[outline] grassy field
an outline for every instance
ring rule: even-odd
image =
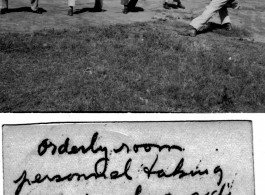
[[[10,33],[0,34],[0,112],[84,112],[107,111],[163,112],[265,112],[265,44],[247,41],[243,38],[249,36],[249,32],[236,27],[231,33],[220,30],[200,35],[194,38],[181,36],[177,31],[186,25],[167,22],[156,22],[154,23],[138,23],[127,25],[117,25],[98,27],[83,27],[76,31],[61,31],[47,30],[30,34],[22,34]]]

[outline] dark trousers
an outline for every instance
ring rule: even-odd
[[[131,8],[135,7],[138,1],[139,0],[129,0],[131,1],[127,0],[121,0],[121,4],[125,6],[131,7]]]

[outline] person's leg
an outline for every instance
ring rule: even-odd
[[[34,13],[41,14],[42,14],[42,12],[38,7],[38,0],[31,0],[31,9]]]
[[[199,30],[204,24],[208,22],[210,18],[214,15],[216,11],[220,10],[221,8],[225,6],[225,4],[229,1],[227,0],[212,0],[210,4],[207,7],[206,5],[206,9],[201,15],[194,19],[192,21],[190,24],[194,29]]]
[[[8,0],[0,0],[0,14],[3,14],[7,13],[8,9]]]
[[[185,6],[183,6],[180,0],[174,0],[174,2],[176,2],[178,7],[184,9],[185,9]]]
[[[68,0],[68,6],[70,7],[74,7],[75,5],[75,0]]]
[[[225,7],[224,7],[219,10],[219,14],[221,22],[221,24],[231,23],[230,17],[229,17],[227,8]]]
[[[129,0],[121,0],[121,4],[125,6],[128,6]]]
[[[70,9],[68,11],[67,15],[72,16],[73,16],[73,8],[75,5],[75,0],[68,0],[68,5]]]
[[[38,9],[38,0],[31,0],[31,8],[34,12],[35,11]]]
[[[103,0],[95,0],[94,10],[100,12],[102,11],[103,4]]]
[[[166,9],[170,9],[170,7],[168,3],[169,3],[169,0],[164,0],[163,8],[164,7]]]
[[[226,7],[224,7],[219,10],[219,14],[221,22],[222,25],[225,30],[232,30],[231,22],[230,18],[228,14],[228,11]]]
[[[139,0],[130,0],[130,3],[129,1],[128,6],[129,10],[133,10],[135,7],[138,1]]]
[[[123,13],[126,14],[129,12],[128,6],[129,0],[121,0],[121,4],[125,6],[124,7]]]
[[[241,6],[240,6],[238,1],[236,0],[229,0],[229,1],[226,6],[227,8],[240,9]]]

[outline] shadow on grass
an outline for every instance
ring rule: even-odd
[[[21,12],[32,12],[31,8],[29,7],[22,7],[18,8],[10,8],[8,9],[8,13]],[[41,12],[47,12],[45,9],[41,8],[39,8]]]
[[[196,33],[199,34],[203,34],[211,32],[222,35],[228,37],[251,37],[252,35],[252,33],[245,29],[241,27],[236,26],[232,26],[232,30],[225,30],[223,26],[220,24],[212,22],[209,22],[206,27]]]
[[[252,33],[246,29],[242,27],[237,26],[233,26],[232,24],[232,30],[228,31],[224,29],[223,29],[222,25],[214,23],[210,23],[211,28],[214,32],[214,33],[222,35],[228,37],[251,37],[252,35]]]
[[[87,8],[77,9],[74,11],[74,14],[80,14],[86,12],[104,12],[108,10],[101,9],[103,10],[98,10],[94,8],[90,8],[86,7]]]

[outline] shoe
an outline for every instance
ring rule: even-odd
[[[93,12],[102,12],[103,11],[101,7],[94,7],[93,10]]]
[[[225,23],[227,24],[223,24],[222,27],[224,29],[227,31],[231,31],[232,30],[232,26],[231,23]]]
[[[4,14],[8,13],[8,9],[6,8],[2,9],[0,9],[0,14]]]
[[[180,2],[178,5],[179,8],[185,9],[185,5],[184,7]]]
[[[144,9],[140,7],[131,7],[133,8],[129,7],[129,12],[140,12],[144,11]]]
[[[200,29],[200,31],[212,31],[213,29],[211,23],[205,23]]]
[[[73,10],[72,9],[68,10],[68,11],[67,15],[72,16],[73,16]]]
[[[169,5],[167,4],[169,3],[164,3],[163,6],[164,9],[170,9]]]
[[[190,30],[189,28],[186,33],[184,34],[188,36],[195,37],[197,34],[197,30],[195,28],[191,27],[190,26]]]
[[[236,9],[240,9],[241,7],[241,5],[237,2],[236,1],[231,3],[226,4],[226,7],[229,8]]]
[[[127,6],[124,6],[123,14],[124,12],[124,14],[128,14],[129,12],[129,10]]]
[[[129,7],[128,10],[130,12],[135,12],[144,11],[142,8],[136,7]]]
[[[38,10],[32,10],[32,12],[38,14],[42,14],[43,13],[41,9],[39,8],[36,9]]]

